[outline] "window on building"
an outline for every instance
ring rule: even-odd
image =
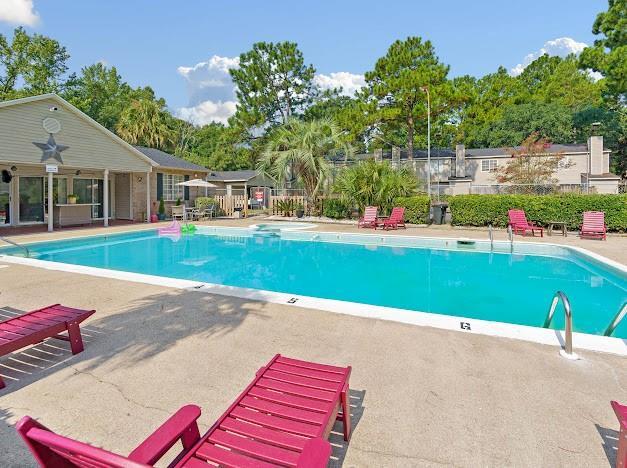
[[[184,182],[184,175],[168,174],[163,174],[163,197],[165,201],[175,201],[179,199],[183,200],[184,196],[184,187],[176,184]]]
[[[489,159],[491,160],[482,160],[481,164],[481,168],[482,172],[493,172],[497,170],[497,160],[493,159]]]

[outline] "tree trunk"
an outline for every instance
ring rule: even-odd
[[[413,117],[410,112],[407,119],[407,142],[408,160],[413,160],[414,141],[413,143],[414,135],[414,121]]]

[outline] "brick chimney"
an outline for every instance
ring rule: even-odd
[[[590,174],[597,175],[609,173],[609,155],[605,155],[603,151],[603,136],[591,136],[588,140],[588,149],[590,161]]]
[[[465,146],[462,144],[457,144],[455,150],[456,154],[455,163],[455,177],[466,177],[465,149]]]

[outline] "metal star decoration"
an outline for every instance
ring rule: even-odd
[[[47,143],[43,143],[33,142],[34,145],[40,148],[43,152],[41,162],[43,162],[49,159],[54,159],[63,165],[63,161],[60,153],[70,147],[65,145],[60,145],[56,143],[52,134],[50,134]]]

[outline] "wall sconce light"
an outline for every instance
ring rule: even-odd
[[[15,166],[11,166],[11,168],[10,168],[12,172],[16,172],[17,171],[17,167]]]
[[[137,179],[140,184],[143,180],[144,179],[140,176],[139,175]]]
[[[81,175],[81,171],[79,170],[77,170],[75,174],[77,175],[75,176],[77,176]]]

